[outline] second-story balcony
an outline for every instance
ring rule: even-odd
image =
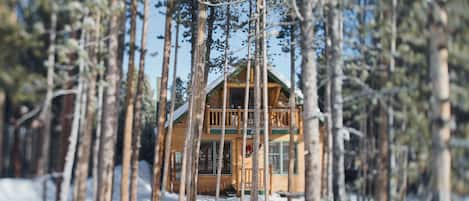
[[[291,119],[290,110],[289,108],[281,107],[283,108],[277,107],[273,108],[269,108],[268,112],[269,116],[269,129],[271,134],[289,134],[290,125],[294,122],[295,129],[298,134],[298,129],[301,124],[300,120],[301,114],[301,108],[297,107],[294,112],[293,120]],[[225,130],[226,134],[243,134],[245,109],[241,107],[237,108],[227,108],[226,111]],[[223,108],[214,108],[207,106],[205,114],[205,125],[208,133],[213,134],[220,134],[222,127],[222,120]],[[247,128],[249,134],[253,134],[255,126],[255,109],[248,109]],[[260,123],[261,133],[263,133],[264,123],[264,112],[265,111],[261,110],[260,115]]]

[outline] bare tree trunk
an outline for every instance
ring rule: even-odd
[[[121,192],[121,201],[128,201],[129,197],[129,175],[130,169],[131,149],[133,118],[134,112],[135,90],[133,82],[134,82],[135,58],[136,27],[137,4],[137,0],[132,0],[131,3],[130,35],[129,48],[129,59],[128,64],[126,93],[125,112],[125,120],[123,138],[122,163],[122,167],[121,184],[120,188]]]
[[[249,17],[248,26],[247,53],[247,60],[245,88],[244,110],[243,125],[243,135],[242,146],[241,177],[241,197],[240,201],[245,201],[245,186],[246,168],[245,161],[246,155],[247,133],[249,117],[249,101],[250,97],[249,97],[251,69],[251,32],[252,4],[252,0],[249,0]]]
[[[199,89],[198,96],[201,99],[197,99],[196,109],[195,124],[194,139],[192,148],[191,175],[189,195],[188,200],[192,201],[196,201],[198,182],[198,172],[199,158],[201,138],[202,138],[205,113],[206,94],[205,91],[207,80],[205,76],[201,75],[205,75],[205,71],[204,66],[206,69],[205,60],[205,53],[206,49],[205,38],[205,30],[207,17],[206,10],[206,6],[199,3],[199,11],[197,25],[198,29],[197,42],[197,62],[200,67],[201,71],[200,76],[198,79],[202,83]]]
[[[143,96],[145,71],[145,58],[147,51],[147,41],[148,23],[150,8],[150,4],[149,0],[144,0],[144,12],[142,29],[141,34],[141,43],[140,56],[137,87],[136,100],[134,103],[135,114],[133,118],[133,127],[132,132],[133,136],[132,141],[131,169],[130,192],[130,201],[137,201],[137,197],[139,158],[139,153],[142,129],[143,125],[142,114],[143,100]]]
[[[104,79],[103,70],[99,69],[98,71],[99,75],[98,92],[98,97],[97,101],[98,103],[96,119],[96,132],[94,144],[93,149],[93,163],[92,167],[93,183],[93,201],[97,201],[99,196],[99,191],[98,193],[99,187],[99,178],[100,180],[99,171],[99,157],[101,140],[102,126],[102,116],[104,85]],[[99,52],[102,52],[101,47],[98,48],[100,48]],[[100,63],[102,64],[102,60]]]
[[[116,142],[118,118],[118,92],[120,76],[120,68],[118,65],[118,39],[119,29],[118,24],[120,13],[118,12],[113,12],[109,20],[109,38],[107,46],[108,46],[109,54],[107,58],[107,68],[105,74],[105,80],[107,84],[105,91],[103,102],[103,117],[102,121],[103,131],[101,138],[99,160],[100,161],[99,168],[99,177],[100,175],[99,184],[99,201],[111,201],[112,197],[112,187],[114,168],[115,142]],[[118,3],[117,0],[110,0],[110,7],[117,7]]]
[[[394,141],[394,112],[392,104],[392,95],[388,101],[387,121],[388,137],[388,159],[387,163],[388,167],[387,184],[388,190],[387,188],[388,201],[394,201],[395,199],[397,186],[396,185],[395,160],[396,160],[395,156]],[[397,16],[396,9],[397,5],[397,0],[392,0],[392,6],[391,29],[391,36],[390,47],[391,45],[390,52],[391,52],[389,60],[388,79],[390,81],[392,81],[392,74],[394,71],[395,65],[395,61],[394,57],[396,53],[396,26]]]
[[[448,47],[447,22],[448,18],[446,8],[446,1],[438,0],[430,2],[429,25],[430,32],[429,43],[429,50],[430,66],[432,85],[432,97],[431,101],[432,115],[431,121],[432,127],[432,184],[433,196],[432,200],[439,201],[447,201],[451,200],[451,155],[448,144],[451,136],[450,127],[451,116],[450,91],[448,68]]]
[[[184,199],[185,183],[190,183],[190,188],[197,188],[197,171],[200,142],[204,115],[205,95],[205,83],[204,76],[205,66],[204,47],[206,16],[206,6],[196,1],[198,5],[196,43],[194,46],[193,57],[192,90],[191,98],[189,104],[188,126],[186,131],[185,146],[183,157],[179,195],[179,200],[181,201]],[[195,200],[197,191],[188,189],[188,200]],[[185,181],[186,174],[190,167],[191,169],[191,176],[189,181]],[[193,149],[191,151],[192,162],[188,160],[189,149]]]
[[[74,201],[83,201],[86,199],[88,171],[90,158],[90,151],[92,140],[93,125],[95,116],[96,106],[96,87],[97,69],[98,61],[97,57],[99,52],[98,47],[98,43],[97,43],[89,48],[90,61],[92,66],[89,67],[88,88],[86,112],[86,117],[83,121],[85,125],[83,129],[78,150],[77,159],[77,163],[75,173]],[[94,17],[97,23],[97,26],[95,26],[94,33],[90,34],[91,36],[90,41],[94,43],[100,40],[100,17],[96,10],[93,17]]]
[[[226,10],[225,38],[224,58],[223,83],[223,92],[222,115],[222,128],[219,147],[218,156],[217,162],[218,162],[217,168],[216,183],[216,195],[215,200],[218,201],[219,199],[220,189],[221,175],[223,163],[224,140],[225,140],[226,117],[227,97],[227,93],[228,89],[227,88],[228,76],[229,48],[230,16],[231,15],[230,10],[230,6],[228,3]]]
[[[331,40],[326,39],[326,56],[325,54],[326,59],[327,75],[327,82],[325,92],[325,113],[327,114],[326,127],[326,132],[324,138],[324,143],[325,151],[323,161],[323,167],[323,171],[327,171],[322,173],[323,177],[323,188],[327,192],[323,192],[323,196],[326,196],[326,200],[334,200],[333,193],[333,169],[332,167],[334,162],[333,159],[333,137],[332,130],[331,97],[331,78],[332,70],[330,66],[331,61],[329,52],[331,48]],[[326,38],[328,38],[330,34],[330,30],[326,29]],[[328,22],[326,20],[326,26],[328,26]],[[326,11],[329,12],[329,9]]]
[[[51,128],[52,109],[51,107],[52,103],[52,99],[54,87],[54,78],[55,56],[56,28],[57,24],[57,6],[53,4],[52,8],[51,19],[51,24],[49,38],[49,42],[47,66],[47,90],[44,105],[41,112],[39,118],[42,124],[41,134],[42,138],[42,144],[41,155],[38,161],[38,170],[37,175],[43,175],[48,172],[50,140]]]
[[[170,56],[171,44],[171,36],[172,14],[174,5],[174,1],[168,1],[167,6],[166,13],[165,32],[164,51],[163,60],[162,75],[162,79],[160,87],[160,96],[158,117],[158,121],[157,125],[158,129],[157,134],[157,140],[155,146],[155,155],[153,167],[153,180],[152,197],[152,201],[158,201],[160,197],[161,182],[162,156],[161,146],[164,145],[165,126],[166,116],[167,90],[169,69]]]
[[[329,62],[331,70],[330,78],[331,82],[331,112],[333,143],[333,176],[333,189],[334,200],[341,201],[347,200],[345,189],[344,149],[344,138],[343,117],[342,112],[343,108],[342,103],[343,102],[342,93],[343,66],[342,51],[342,8],[342,0],[329,1],[328,21],[327,26],[331,44],[329,55],[330,60]]]
[[[261,36],[260,47],[262,51],[262,60],[261,58],[262,63],[263,87],[263,100],[264,134],[264,193],[265,199],[263,200],[269,201],[269,175],[270,177],[269,170],[269,133],[270,135],[269,126],[269,115],[268,108],[269,110],[268,99],[269,101],[268,94],[268,82],[267,55],[267,51],[266,36],[267,38],[266,29],[266,11],[267,7],[266,0],[258,0],[258,8],[261,15],[261,20],[260,29]]]
[[[180,12],[177,8],[176,34],[175,43],[175,50],[174,59],[173,66],[174,64],[173,71],[172,86],[170,111],[168,123],[168,132],[166,136],[164,150],[164,166],[163,170],[162,189],[162,196],[164,197],[167,191],[167,187],[169,174],[169,167],[171,151],[172,137],[174,125],[173,123],[174,119],[174,114],[176,99],[176,91],[177,69],[177,64],[179,44],[179,36],[180,16]]]
[[[60,195],[59,200],[62,201],[68,201],[68,192],[70,188],[70,185],[75,158],[76,153],[76,149],[78,141],[78,137],[80,122],[81,113],[84,112],[82,107],[86,104],[86,99],[85,101],[86,95],[84,89],[84,79],[82,75],[84,71],[84,64],[82,61],[79,65],[78,84],[76,95],[72,126],[71,133],[69,137],[69,144],[65,160],[65,164],[62,179]],[[81,34],[80,44],[81,48],[84,48],[84,37],[85,33],[83,31]]]
[[[301,44],[302,54],[302,65],[304,104],[304,110],[303,117],[304,121],[303,125],[305,150],[305,201],[319,201],[321,198],[321,176],[320,143],[319,123],[318,119],[319,115],[317,88],[317,71],[316,66],[314,45],[314,29],[313,16],[312,12],[315,1],[311,0],[312,1],[303,1],[300,7],[301,14],[304,19],[301,20],[301,32],[302,40]]]
[[[260,49],[259,51],[260,46],[259,37],[257,36],[259,33],[260,20],[259,19],[259,12],[257,2],[256,4],[256,12],[255,16],[256,18],[255,37],[254,35],[255,41],[255,58],[254,63],[255,70],[254,77],[255,75],[254,82],[254,100],[255,102],[254,111],[255,109],[254,116],[255,132],[253,141],[252,164],[252,170],[259,170],[259,154],[260,132],[260,108],[261,102],[260,79]],[[251,201],[258,201],[259,193],[259,176],[258,171],[252,171],[252,177],[251,181],[252,185],[251,192]]]
[[[293,185],[294,183],[293,178],[294,174],[295,154],[295,148],[294,135],[296,127],[295,116],[296,103],[295,84],[296,69],[295,66],[295,53],[296,47],[295,36],[296,24],[292,24],[290,27],[290,89],[289,91],[290,95],[289,99],[290,113],[289,146],[289,152],[288,158],[289,156],[288,167],[288,192],[293,193]],[[288,201],[291,201],[291,197],[288,197]],[[294,20],[293,13],[292,15],[291,15]]]

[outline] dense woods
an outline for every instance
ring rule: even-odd
[[[122,201],[153,200],[185,200],[238,198],[244,200],[300,199],[310,201],[378,200],[382,201],[421,200],[451,201],[469,199],[469,30],[469,3],[465,0],[397,0],[385,1],[363,0],[303,0],[299,1],[241,0],[41,0],[32,1],[5,0],[0,3],[0,177],[0,200],[16,200],[8,196],[38,196],[27,200]],[[32,183],[31,191],[22,192],[25,182]],[[283,127],[276,125],[276,118],[282,118]],[[210,127],[215,118],[221,127]],[[206,182],[210,175],[214,182]]]

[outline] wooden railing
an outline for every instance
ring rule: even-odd
[[[272,177],[273,173],[272,171],[272,167],[270,164],[268,172],[269,176],[269,181],[265,182],[264,179],[264,175],[265,173],[264,168],[260,168],[256,170],[258,173],[258,188],[259,190],[263,190],[265,185],[268,185],[271,193],[272,185]],[[244,180],[245,186],[245,190],[252,190],[253,181],[252,180],[253,169],[251,168],[245,168],[245,175]],[[241,166],[238,166],[237,177],[237,191],[241,191],[241,181],[242,173]]]
[[[290,118],[290,108],[269,108],[269,127],[274,129],[283,128],[288,129],[293,121]],[[239,131],[241,131],[244,125],[244,119],[245,109],[241,108],[234,109],[230,108],[226,110],[225,129],[236,129]],[[205,123],[208,130],[212,128],[222,128],[222,118],[223,108],[212,108],[209,106],[207,106],[206,111]],[[255,109],[248,109],[248,128],[254,128],[254,119]],[[297,127],[299,126],[300,118],[300,108],[296,108],[294,112],[294,120]],[[260,123],[262,128],[264,123],[263,119],[263,111],[261,111]]]

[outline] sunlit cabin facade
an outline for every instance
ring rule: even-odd
[[[264,172],[263,157],[264,144],[263,139],[263,123],[261,123],[261,134],[259,158],[259,165],[260,191],[265,185],[269,185],[270,192],[287,191],[288,176],[288,163],[289,129],[291,122],[289,115],[288,101],[290,83],[280,74],[269,68],[268,90],[269,116],[269,158],[270,168],[266,171],[270,176],[271,180],[264,182],[263,176]],[[221,189],[235,192],[239,195],[241,188],[241,170],[245,88],[246,72],[245,68],[237,68],[230,71],[227,85],[228,89],[226,117],[226,128],[224,152],[224,163],[222,173]],[[223,78],[222,76],[208,85],[206,89],[207,94],[203,133],[200,147],[198,192],[204,194],[211,194],[215,192],[216,180],[218,144],[220,140],[222,123]],[[171,147],[170,178],[170,191],[177,192],[179,188],[180,171],[185,135],[188,105],[187,103],[175,110],[175,116],[173,138]],[[302,95],[300,91],[296,89],[297,103],[294,120],[296,127],[294,135],[295,143],[295,171],[293,188],[295,192],[304,192],[304,154],[302,109],[301,105]],[[246,167],[246,190],[251,191],[252,163],[252,154],[254,127],[254,80],[250,79],[250,95],[248,119],[248,131]],[[251,71],[251,78],[255,77]]]

